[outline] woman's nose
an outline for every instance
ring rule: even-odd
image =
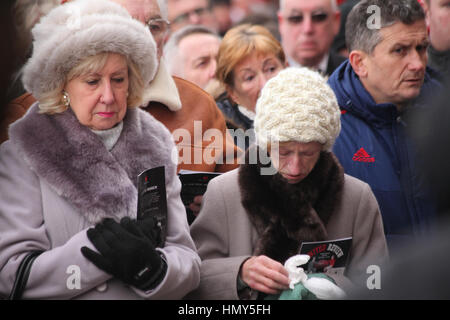
[[[294,175],[298,175],[300,174],[302,170],[302,166],[300,157],[298,155],[294,155],[289,162],[289,167],[288,165],[289,170],[289,174]]]
[[[264,73],[261,73],[259,77],[259,90],[261,91],[262,89],[270,78],[265,75]]]
[[[103,86],[101,94],[101,98],[100,100],[103,104],[108,105],[112,104],[114,101],[114,93],[112,89],[111,84],[110,82],[105,82],[104,86]]]

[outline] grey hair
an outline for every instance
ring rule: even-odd
[[[189,25],[182,28],[171,34],[170,38],[166,43],[163,50],[164,54],[165,61],[170,73],[181,77],[183,76],[181,73],[182,68],[179,68],[179,63],[181,62],[181,58],[179,54],[179,43],[185,38],[191,35],[196,34],[208,34],[216,37],[220,40],[220,36],[214,31],[204,26],[200,25]]]
[[[160,10],[161,16],[164,19],[168,20],[168,7],[167,0],[157,0],[158,5]]]
[[[358,50],[371,54],[377,45],[383,40],[380,32],[381,29],[392,25],[398,22],[409,25],[421,20],[425,20],[425,14],[421,6],[417,0],[362,0],[352,9],[347,18],[345,39],[346,37],[346,45],[349,51]],[[379,26],[373,28],[369,28],[369,19],[374,13],[370,10],[369,6],[376,6],[379,11]]]
[[[331,2],[331,7],[333,11],[334,12],[335,12],[339,11],[339,7],[337,3],[337,0],[330,0]],[[282,12],[284,10],[285,6],[285,0],[279,0],[279,12]]]

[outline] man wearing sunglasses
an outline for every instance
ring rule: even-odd
[[[334,38],[338,33],[340,25],[340,13],[337,5],[336,0],[280,0],[280,8],[278,13],[279,29],[282,45],[291,66],[304,66],[320,72],[325,75],[330,75],[345,59],[345,58],[330,50]]]

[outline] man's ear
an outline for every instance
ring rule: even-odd
[[[333,31],[335,37],[339,32],[340,30],[341,20],[341,12],[339,11],[336,12],[332,14],[334,14],[333,19]]]
[[[278,24],[281,24],[283,20],[283,17],[281,12],[279,11],[278,10],[277,15]]]
[[[283,32],[286,28],[286,23],[285,19],[280,11],[278,11],[277,14],[278,26],[278,30],[281,36],[285,33]]]
[[[368,56],[365,52],[358,50],[354,50],[350,52],[349,57],[349,61],[354,71],[360,78],[364,78],[366,77],[368,72],[366,62],[367,64],[367,60]]]

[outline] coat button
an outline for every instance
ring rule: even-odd
[[[96,289],[98,292],[102,292],[106,291],[108,287],[107,284],[108,283],[104,283],[96,287]]]

